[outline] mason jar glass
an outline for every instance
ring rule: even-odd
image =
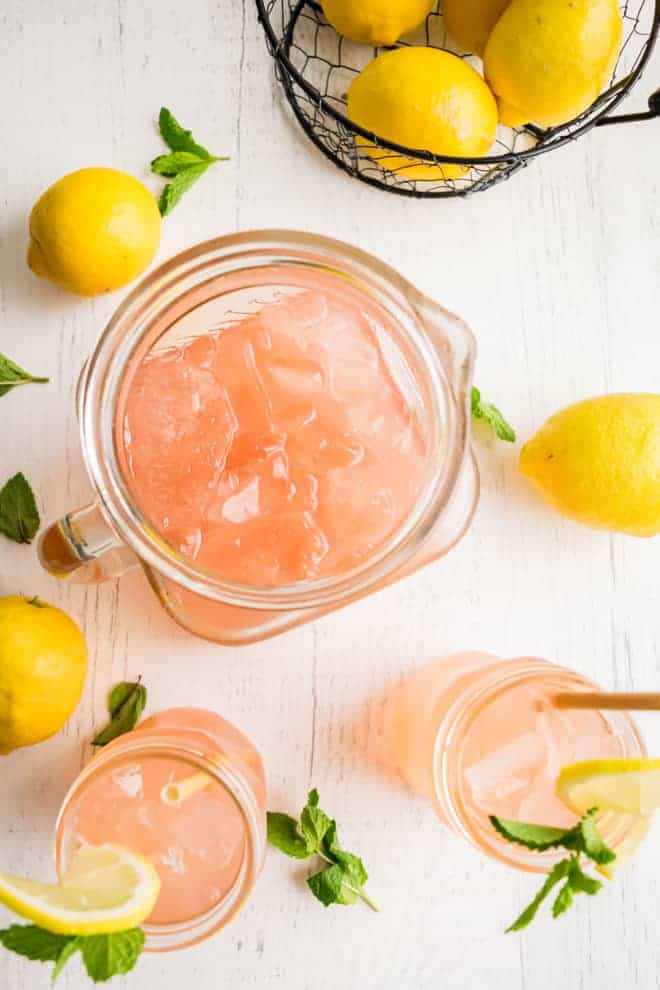
[[[147,950],[166,951],[186,947],[206,939],[231,921],[250,895],[262,867],[266,848],[266,791],[263,765],[257,750],[241,732],[215,712],[193,708],[176,708],[157,713],[97,752],[70,787],[60,810],[56,827],[56,860],[59,877],[65,876],[68,864],[82,845],[117,844],[149,859],[161,877],[161,892],[151,915],[144,924]],[[174,786],[180,797],[168,797]]]

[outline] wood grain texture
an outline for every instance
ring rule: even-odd
[[[541,922],[526,935],[501,934],[537,883],[481,858],[438,825],[430,808],[366,766],[353,728],[371,700],[408,669],[460,647],[484,649],[506,656],[534,654],[563,661],[616,690],[654,690],[660,685],[658,544],[583,530],[553,515],[531,497],[515,473],[515,449],[479,443],[483,496],[474,525],[461,546],[437,565],[341,614],[262,645],[237,650],[216,648],[187,636],[168,620],[138,574],[95,589],[56,583],[39,570],[34,551],[1,543],[0,592],[34,592],[72,612],[86,632],[94,662],[80,709],[62,734],[35,750],[20,752],[1,762],[0,866],[46,875],[52,868],[52,826],[66,787],[89,755],[88,741],[102,720],[107,688],[118,679],[142,673],[150,692],[150,711],[177,702],[215,706],[253,737],[266,759],[272,807],[296,808],[312,782],[344,827],[345,842],[365,854],[381,911],[322,909],[302,890],[300,868],[271,855],[252,899],[230,929],[201,947],[178,955],[145,958],[136,973],[112,983],[118,988],[262,988],[394,990],[475,990],[506,985],[509,990],[655,988],[660,961],[656,919],[660,890],[660,841],[648,841],[627,874],[594,902],[579,904],[562,923]],[[526,437],[551,412],[577,398],[610,390],[660,390],[660,126],[657,122],[602,130],[533,164],[513,180],[467,202],[413,202],[386,195],[345,178],[314,151],[291,122],[279,98],[251,0],[93,0],[3,1],[0,17],[4,148],[0,163],[0,349],[33,371],[51,375],[51,386],[20,390],[1,401],[3,476],[22,469],[33,482],[48,521],[90,497],[79,450],[73,396],[80,365],[122,294],[91,301],[73,299],[31,276],[24,263],[27,215],[35,198],[51,181],[76,167],[101,163],[126,168],[157,189],[147,165],[161,147],[153,124],[160,104],[167,105],[215,151],[233,158],[202,181],[165,223],[161,260],[206,237],[258,226],[300,228],[347,239],[385,259],[473,325],[479,341],[478,383]],[[50,986],[47,968],[0,955],[2,990],[36,990]],[[626,107],[638,106],[660,80],[658,55]],[[640,716],[651,749],[660,752],[658,716]],[[63,990],[89,985],[75,962],[59,980]]]

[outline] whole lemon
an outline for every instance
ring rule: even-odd
[[[450,36],[464,50],[482,56],[489,36],[498,19],[511,0],[443,0],[442,11],[445,25]]]
[[[512,0],[489,34],[484,56],[485,76],[498,99],[501,122],[512,127],[532,122],[543,126],[556,126],[574,118],[593,103],[608,83],[620,50],[623,26],[618,0]]]
[[[80,295],[90,296],[122,287],[142,273],[152,260],[160,242],[161,220],[156,200],[137,179],[123,172],[108,168],[94,167],[79,170],[66,175],[49,187],[33,207],[29,220],[30,237],[28,264],[34,273]]]
[[[59,731],[77,706],[83,689],[87,667],[87,649],[85,640],[77,625],[62,611],[35,598],[29,599],[19,596],[0,597],[0,754],[7,754],[18,748],[41,742]]]
[[[348,116],[355,123],[394,143],[413,148],[425,149],[439,155],[479,157],[487,153],[495,138],[498,118],[495,99],[479,74],[461,59],[445,51],[423,46],[411,46],[383,53],[369,63],[351,84],[348,93]],[[357,138],[370,157],[384,168],[415,180],[453,179],[466,172],[468,167],[456,164],[432,165],[382,149],[362,138]]]
[[[386,46],[393,45],[401,35],[413,30],[420,25],[435,6],[435,0],[352,0],[322,0],[322,7],[326,18],[336,31],[350,40],[376,46]]]
[[[582,401],[555,414],[521,450],[520,471],[535,483],[549,502],[563,514],[592,527],[620,531],[639,536],[651,536],[660,532],[660,394],[614,394]]]

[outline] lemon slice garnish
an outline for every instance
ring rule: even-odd
[[[73,859],[66,874],[59,883],[49,884],[0,872],[0,902],[16,913],[51,932],[68,935],[92,935],[122,931],[140,925],[152,911],[160,891],[160,879],[154,867],[145,859],[119,846],[107,844],[100,846],[83,846]]]
[[[611,864],[599,867],[599,871],[610,877],[628,861],[647,834],[651,817],[660,806],[660,759],[638,758],[631,759],[620,758],[582,761],[564,766],[559,773],[556,786],[557,795],[575,814],[582,815],[592,807],[598,807],[600,814],[607,814],[609,822],[619,817],[625,829],[624,837],[616,846],[616,860]]]
[[[576,813],[582,815],[591,807],[598,807],[601,812],[610,811],[648,816],[660,808],[660,759],[637,758],[633,759],[600,759],[579,762],[563,766],[557,780],[556,791],[561,800]]]

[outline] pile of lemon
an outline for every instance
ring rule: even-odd
[[[609,82],[621,47],[623,25],[618,0],[443,0],[442,11],[447,32],[457,46],[483,60],[483,77],[465,61],[450,52],[424,46],[407,46],[380,54],[353,80],[348,93],[348,115],[354,123],[396,144],[452,157],[481,157],[487,155],[495,140],[498,121],[513,128],[530,122],[545,127],[559,125],[576,117],[594,102]],[[394,45],[402,35],[419,27],[436,5],[435,0],[322,0],[325,17],[340,34],[353,41],[381,47]],[[385,168],[416,180],[455,179],[467,170],[462,165],[431,165],[384,151],[362,139],[367,154]]]

